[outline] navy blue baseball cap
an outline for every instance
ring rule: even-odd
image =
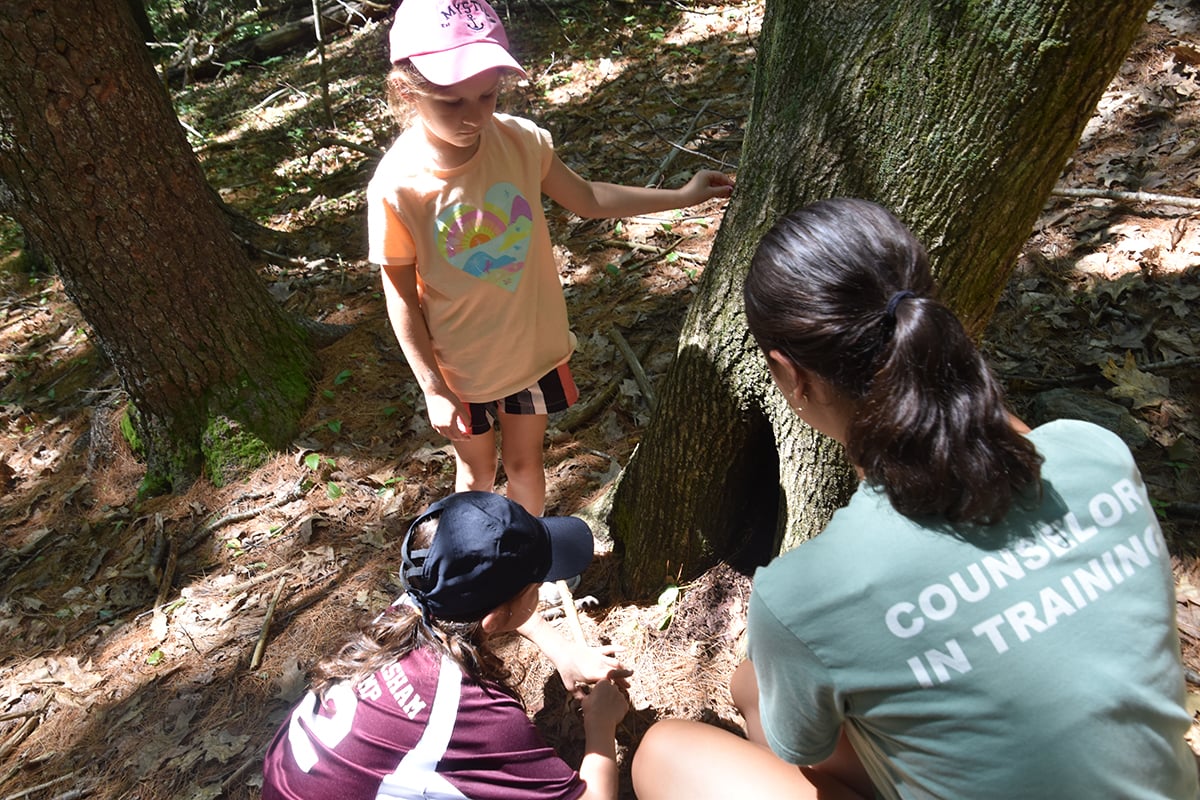
[[[410,598],[422,611],[435,618],[458,622],[477,621],[531,584],[564,579],[581,574],[593,557],[593,536],[587,523],[576,517],[536,517],[503,496],[488,492],[457,492],[433,504],[413,521],[403,542],[400,578]],[[413,534],[419,524],[436,517],[437,530],[429,549],[413,549]]]

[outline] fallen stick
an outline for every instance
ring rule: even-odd
[[[693,135],[699,123],[701,117],[707,109],[711,100],[706,100],[702,105],[684,134],[677,143],[669,143],[671,147],[654,174],[645,185],[649,187],[656,187],[663,177],[667,168],[679,151],[689,152],[685,146],[687,142]]]
[[[250,670],[256,669],[261,662],[270,626],[276,606],[286,582],[286,575],[281,577],[267,608],[262,627],[250,664]]]
[[[1063,187],[1052,189],[1052,195],[1074,198],[1119,200],[1136,202],[1157,203],[1180,206],[1188,208],[1200,208],[1200,198],[1195,198],[1144,192],[1136,192],[1082,188],[1071,188]]]
[[[43,713],[49,705],[53,696],[53,692],[47,692],[42,698],[41,702],[36,708],[10,715],[5,718],[15,718],[19,716],[25,716],[26,718],[16,731],[0,745],[0,761],[4,760],[26,738],[30,735],[40,722]]]
[[[627,361],[636,381],[641,389],[648,405],[652,410],[655,405],[655,397],[653,389],[645,372],[636,355],[622,334],[615,327],[610,329],[609,334],[612,339]]]
[[[17,792],[4,797],[3,800],[18,800],[36,793],[46,788],[70,779],[75,776],[75,771],[67,774],[59,776],[43,783]]]
[[[673,252],[679,259],[703,265],[707,263],[706,257],[672,249],[668,250],[644,244],[613,239],[602,239],[599,244],[653,254],[663,259]]]

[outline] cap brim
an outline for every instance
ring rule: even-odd
[[[453,49],[432,53],[413,55],[409,58],[419,72],[432,83],[441,86],[448,86],[461,82],[492,68],[513,71],[526,78],[528,74],[503,46],[492,42],[475,41]]]
[[[592,560],[594,552],[594,542],[591,530],[587,523],[578,517],[563,516],[538,518],[548,532],[551,548],[551,565],[544,579],[549,582],[566,579],[582,574]]]

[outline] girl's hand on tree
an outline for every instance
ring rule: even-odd
[[[427,409],[431,425],[440,434],[453,441],[465,440],[471,436],[469,420],[466,410],[457,397],[450,394],[428,394],[425,396]]]
[[[681,190],[687,199],[683,205],[688,206],[695,205],[713,198],[730,196],[734,187],[734,182],[732,178],[718,171],[705,169],[696,173]]]

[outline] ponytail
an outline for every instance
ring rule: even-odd
[[[848,458],[863,471],[866,482],[884,491],[897,511],[911,518],[940,517],[952,523],[991,524],[1000,521],[1019,498],[1039,487],[1041,458],[1031,443],[1012,428],[1001,389],[956,316],[936,298],[925,249],[897,219],[881,207],[867,201],[842,199],[818,202],[785,217],[760,241],[744,286],[748,326],[765,353],[776,349],[799,367],[817,374],[853,406],[845,441]]]
[[[395,662],[414,650],[427,648],[454,660],[467,676],[484,687],[496,688],[519,700],[511,672],[500,657],[489,647],[480,621],[456,622],[429,617],[415,606],[401,599],[397,601],[343,644],[337,653],[318,662],[312,672],[312,690],[322,697],[335,682],[348,681],[354,686],[383,667]],[[437,529],[437,518],[418,523],[411,535],[417,548],[428,549]]]

